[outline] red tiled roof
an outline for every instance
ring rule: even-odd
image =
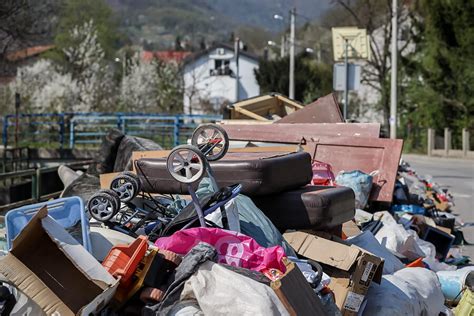
[[[54,48],[54,45],[39,45],[41,46],[36,46],[12,52],[6,54],[6,59],[11,62],[12,62],[28,58],[29,57],[35,56],[40,54],[53,48]]]
[[[185,51],[155,51],[157,52],[149,51],[143,51],[142,54],[142,60],[146,61],[150,61],[156,58],[162,61],[167,62],[175,62],[179,63],[189,55],[191,54],[191,52]]]
[[[7,76],[3,77],[0,77],[0,85],[4,85],[8,84],[13,81],[15,80],[15,76]]]

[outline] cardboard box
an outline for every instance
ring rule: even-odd
[[[297,266],[292,262],[286,259],[285,258],[286,271],[282,278],[276,281],[272,281],[270,285],[289,312],[291,316],[304,315],[324,315],[324,308],[318,296],[314,292]]]
[[[383,264],[384,260],[353,245],[347,245],[302,232],[289,232],[284,234],[284,238],[295,250],[300,255],[323,264],[323,269],[331,278],[330,288],[335,293],[336,303],[344,316],[352,316],[357,315],[361,307],[369,287],[372,281],[380,283],[382,278]]]
[[[45,206],[34,216],[19,235],[13,241],[13,246],[9,254],[0,260],[0,273],[4,275],[8,281],[31,299],[48,315],[59,315],[63,316],[76,315],[88,315],[97,313],[111,300],[118,286],[118,280],[114,279],[90,253],[70,235],[66,231],[63,227],[50,217]]]

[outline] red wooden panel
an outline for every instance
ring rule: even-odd
[[[344,122],[344,120],[338,103],[335,95],[336,94],[332,93],[318,99],[314,102],[307,105],[302,109],[296,111],[290,114],[275,122],[276,123],[337,123]]]
[[[308,141],[323,136],[369,137],[378,138],[380,133],[380,123],[303,123],[301,124],[235,124],[223,125],[231,140],[238,140],[257,141],[279,143],[299,143],[303,137]]]
[[[373,181],[374,185],[369,199],[373,201],[392,202],[393,192],[403,145],[403,140],[381,139],[357,137],[321,137],[308,144],[309,151],[314,153],[313,158],[331,164],[335,175],[342,170],[348,171],[355,170],[360,170],[366,173],[379,170],[379,174],[375,176]]]

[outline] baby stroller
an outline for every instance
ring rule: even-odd
[[[220,208],[222,213],[224,226],[226,226],[224,205],[231,199],[239,194],[241,186],[237,185],[223,188],[219,188],[214,178],[208,161],[220,160],[227,152],[229,144],[228,136],[220,126],[213,124],[205,124],[199,126],[192,134],[191,145],[183,145],[176,147],[170,152],[166,162],[167,169],[173,179],[187,185],[192,202],[180,211],[176,208],[173,196],[155,195],[145,192],[140,192],[141,198],[137,199],[142,187],[141,178],[131,172],[124,172],[115,177],[112,181],[109,189],[99,191],[90,198],[87,204],[88,211],[92,218],[114,229],[136,237],[138,233],[147,234],[151,240],[155,239],[160,236],[170,235],[177,230],[193,226],[198,222],[202,226],[206,226],[205,216]],[[191,184],[195,183],[202,179],[207,172],[213,186],[215,193],[198,198]],[[142,173],[139,167],[135,165],[137,172],[144,181],[148,181],[146,175]]]

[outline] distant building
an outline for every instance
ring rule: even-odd
[[[28,65],[34,63],[40,54],[52,49],[56,46],[53,45],[40,45],[18,50],[5,53],[5,60],[2,62],[0,62],[0,85],[7,84],[15,79],[16,73],[17,68],[23,66]]]
[[[181,63],[187,56],[191,55],[191,52],[187,51],[176,51],[170,50],[168,51],[143,51],[141,56],[142,60],[147,61],[152,61],[153,59],[157,59],[162,61],[165,62],[170,62]]]
[[[236,101],[260,95],[260,89],[255,77],[254,70],[258,68],[258,58],[252,54],[245,51],[240,51],[239,58],[239,86],[237,91],[236,64],[236,60],[234,52],[234,47],[226,44],[217,44],[205,50],[188,56],[184,61],[183,77],[184,81],[184,94],[183,98],[185,114],[201,114],[207,112],[220,112],[222,104],[236,102]]]

